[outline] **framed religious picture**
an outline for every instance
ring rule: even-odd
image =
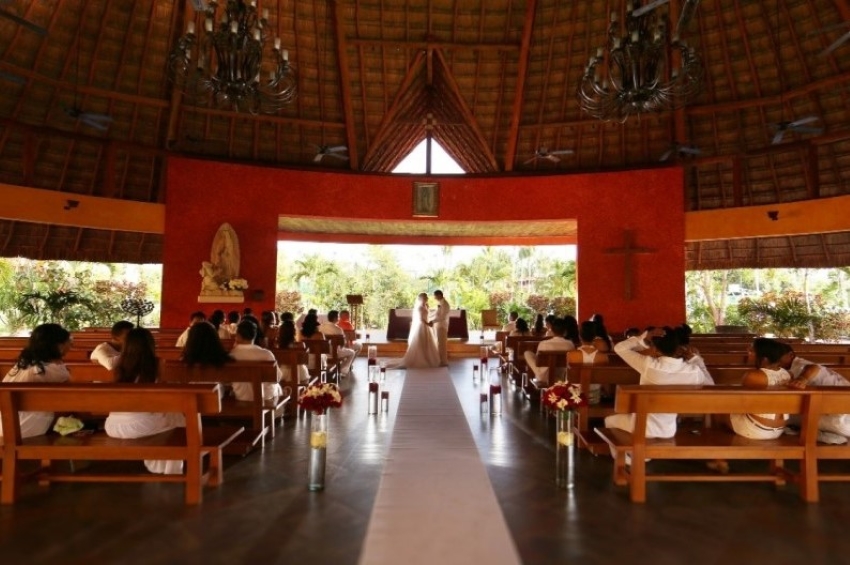
[[[438,217],[439,213],[439,184],[432,182],[413,182],[413,217]]]

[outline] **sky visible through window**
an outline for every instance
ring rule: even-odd
[[[392,172],[403,174],[422,174],[426,172],[426,141],[424,138]],[[465,174],[465,172],[447,152],[434,140],[432,140],[432,174]]]

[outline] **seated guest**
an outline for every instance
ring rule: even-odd
[[[58,324],[49,323],[37,326],[33,331],[26,346],[19,355],[14,367],[3,377],[3,382],[12,383],[64,383],[70,379],[70,374],[62,359],[70,349],[72,344],[70,333]],[[53,412],[19,412],[21,438],[25,438],[43,435],[49,430],[54,418]],[[2,437],[2,428],[0,428],[0,437]]]
[[[233,360],[222,344],[213,326],[205,321],[192,326],[189,330],[189,334],[181,357],[182,361],[188,365],[209,365],[220,367]]]
[[[177,347],[185,347],[190,329],[195,325],[202,322],[206,322],[206,314],[202,311],[195,311],[190,316],[190,323],[186,330],[179,336],[175,345]]]
[[[522,318],[518,318],[515,323],[515,329],[508,336],[531,336],[527,322]]]
[[[508,318],[508,322],[503,326],[501,331],[512,332],[516,330],[516,323],[519,317],[519,313],[516,311],[511,311]]]
[[[281,349],[303,349],[305,344],[296,342],[296,332],[293,320],[291,318],[282,322],[278,336],[278,347]],[[306,383],[310,380],[308,367],[304,364],[298,364],[298,383]],[[290,379],[290,369],[287,365],[281,368],[283,378]]]
[[[282,312],[280,315],[280,321],[281,325],[286,321],[293,322],[294,324],[295,317],[294,319],[294,314],[290,312]]]
[[[253,324],[256,328],[256,333],[254,341],[254,344],[264,348],[267,346],[267,342],[264,332],[263,334],[262,326],[260,320],[251,314],[247,314],[242,316],[240,322],[247,321]],[[238,330],[238,324],[237,327]]]
[[[156,383],[159,375],[159,364],[156,356],[154,338],[149,330],[142,328],[134,328],[127,333],[124,350],[114,370],[117,383]],[[185,427],[185,419],[183,413],[117,412],[110,412],[105,422],[104,429],[108,436],[116,438],[136,438],[152,436],[179,427]],[[144,460],[145,467],[152,473],[165,474],[181,474],[183,470],[183,460]]]
[[[557,317],[553,314],[548,314],[544,319],[544,335],[547,337],[552,337],[554,334],[552,328],[552,324],[553,320]]]
[[[216,329],[220,339],[225,340],[232,339],[232,336],[225,321],[226,320],[224,312],[217,308],[210,316],[209,321]]]
[[[247,320],[243,320],[238,324],[235,339],[235,344],[230,352],[230,356],[237,361],[274,361],[277,375],[277,381],[281,381],[282,375],[273,353],[269,350],[254,344],[254,339],[256,338],[257,328],[253,323]],[[232,383],[232,390],[237,400],[248,401],[253,401],[253,391],[250,383]],[[282,389],[278,383],[262,383],[263,398],[269,399],[282,395]]]
[[[624,335],[624,339],[628,339],[628,338],[640,336],[642,332],[639,328],[635,327],[630,327],[625,330]]]
[[[534,384],[540,387],[546,386],[549,381],[548,367],[539,365],[540,360],[538,356],[539,352],[568,352],[575,348],[574,344],[563,336],[564,328],[564,324],[563,320],[556,317],[552,324],[554,336],[540,342],[537,347],[537,354],[531,351],[525,351],[524,355],[527,365],[531,369],[535,376],[533,380]]]
[[[109,370],[113,370],[119,361],[124,341],[128,332],[134,328],[134,324],[128,321],[121,321],[114,323],[111,329],[111,340],[98,345],[91,353],[90,359],[93,363],[102,365]]]
[[[581,341],[578,323],[575,317],[570,315],[568,315],[563,318],[564,328],[564,337],[573,343],[577,349],[582,343]]]
[[[769,386],[786,385],[791,381],[791,376],[781,365],[786,350],[780,342],[767,338],[755,338],[752,345],[755,369],[745,372],[742,381],[742,386],[750,388],[765,388]],[[750,439],[774,439],[782,435],[788,418],[788,414],[729,414],[729,422],[731,427],[737,434]]]
[[[596,336],[596,328],[594,323],[590,321],[586,321],[581,324],[579,333],[581,344],[576,350],[568,352],[567,357],[569,365],[578,364],[608,364],[608,354],[599,351],[594,343]]]
[[[590,321],[594,322],[596,330],[596,341],[597,339],[596,347],[601,351],[606,353],[612,351],[613,345],[611,338],[604,324],[604,320],[602,314],[593,314],[590,319]]]
[[[712,385],[714,380],[699,367],[677,356],[679,352],[679,344],[674,331],[670,328],[655,329],[649,336],[646,332],[639,337],[633,337],[616,344],[614,351],[628,364],[640,373],[640,384],[665,385]],[[669,438],[675,435],[677,427],[677,414],[654,413],[648,415],[646,427],[646,438]],[[628,432],[633,432],[635,420],[634,414],[615,414],[605,417],[605,427],[622,429]],[[650,338],[658,356],[646,355],[639,353],[651,347],[645,341]],[[598,338],[598,326],[596,332]]]
[[[341,361],[341,366],[340,370],[342,375],[346,376],[350,375],[351,365],[359,352],[362,345],[358,344],[358,348],[354,349],[341,346],[337,348],[337,355]],[[329,310],[326,321],[320,324],[318,330],[325,336],[340,336],[344,338],[344,331],[336,324],[339,314],[337,310]]]
[[[300,335],[301,339],[319,339],[324,340],[324,336],[320,333],[319,326],[318,317],[314,310],[311,309],[303,320]]]
[[[808,386],[850,386],[850,381],[832,369],[812,362],[797,356],[790,345],[783,343],[785,351],[780,363],[783,368],[788,371],[792,378],[788,384],[789,388],[802,389]],[[825,414],[820,417],[818,440],[825,443],[846,443],[850,433],[850,414]]]
[[[267,310],[261,313],[259,330],[262,334],[264,339],[264,343],[257,343],[263,347],[270,348],[277,340],[277,333],[278,329],[277,318],[275,311]]]
[[[541,337],[545,336],[546,334],[545,320],[542,314],[538,314],[535,319],[534,325],[532,328],[532,333],[534,336]]]
[[[341,310],[339,313],[339,319],[337,323],[338,326],[345,331],[354,331],[355,329],[350,319],[350,312],[347,310]]]
[[[233,310],[227,314],[226,327],[229,333],[229,337],[232,338],[235,334],[237,326],[241,318],[240,312]]]

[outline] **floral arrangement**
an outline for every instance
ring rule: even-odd
[[[246,279],[240,278],[233,278],[221,284],[221,288],[224,290],[236,290],[243,291],[248,289],[248,283]]]
[[[552,410],[570,411],[578,408],[587,405],[587,397],[581,390],[580,385],[563,381],[559,381],[545,390],[543,397],[543,402],[546,407]]]
[[[339,408],[342,404],[342,397],[337,386],[332,383],[322,383],[308,386],[301,395],[298,400],[299,406],[306,410],[309,410],[317,414],[323,414],[328,408]]]

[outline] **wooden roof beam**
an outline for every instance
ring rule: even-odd
[[[342,11],[338,0],[331,0],[331,14],[336,38],[338,71],[339,69],[340,94],[342,102],[346,131],[346,137],[348,149],[349,165],[353,170],[359,170],[359,155],[357,149],[357,139],[355,130],[354,117],[351,95],[351,78],[349,70],[349,62],[347,54],[347,42],[345,34],[342,28]]]
[[[508,172],[513,170],[516,153],[526,79],[532,34],[536,10],[536,0],[527,0],[523,30],[518,61],[517,78],[514,100],[506,143],[504,166],[504,171]]]

